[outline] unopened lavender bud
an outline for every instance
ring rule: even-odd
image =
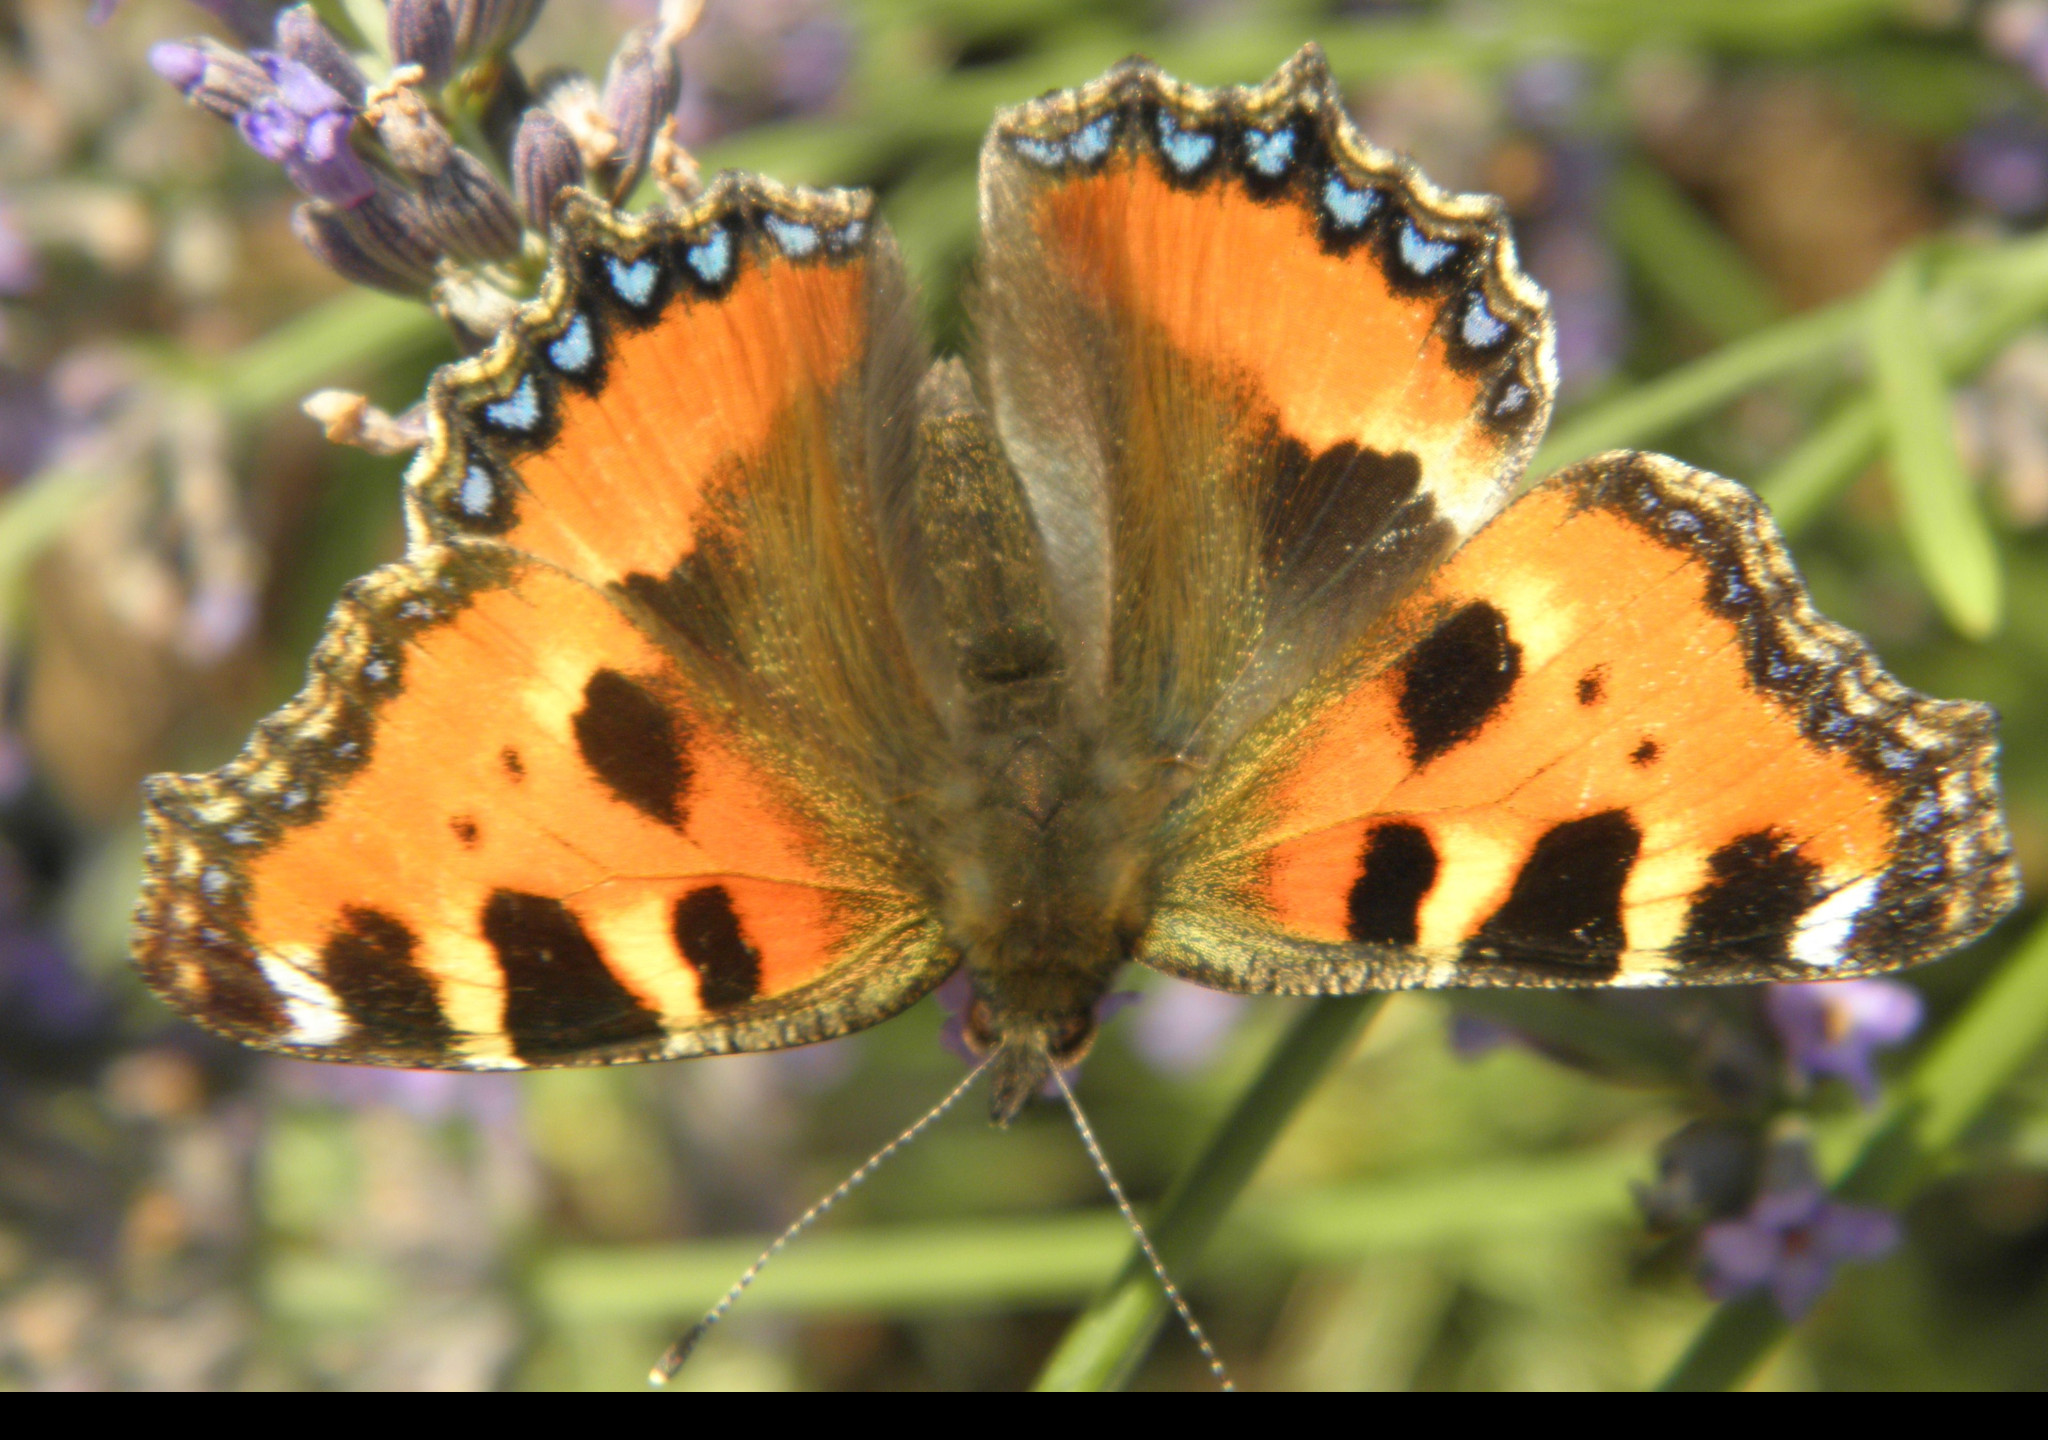
[[[255,60],[212,39],[202,38],[162,42],[151,48],[148,58],[153,70],[178,88],[187,100],[225,119],[235,120],[274,88],[269,76]]]
[[[412,64],[420,66],[423,84],[432,89],[444,85],[454,70],[455,46],[454,21],[445,0],[391,0],[388,12],[388,32],[393,60],[398,65]]]
[[[530,110],[521,122],[513,147],[512,174],[518,203],[529,225],[545,235],[550,225],[554,200],[564,188],[581,183],[585,176],[580,155],[573,136],[561,121],[544,109]]]
[[[453,149],[444,168],[438,174],[422,178],[420,190],[423,217],[427,228],[447,253],[464,260],[504,260],[518,253],[521,226],[511,198],[483,164],[464,150]]]
[[[379,91],[366,112],[392,161],[400,170],[415,176],[432,176],[445,168],[454,149],[453,141],[437,116],[406,83]]]
[[[454,51],[460,62],[504,51],[518,42],[530,27],[541,8],[542,0],[450,0],[454,31]]]
[[[680,71],[672,45],[665,40],[659,26],[643,26],[629,33],[612,60],[605,82],[602,103],[604,114],[618,138],[612,193],[614,201],[624,200],[642,174],[656,134],[676,105],[680,86]]]
[[[360,108],[365,100],[368,88],[366,78],[346,48],[319,18],[310,5],[302,4],[280,14],[276,23],[276,48],[280,53],[304,66],[337,92],[352,106]]]
[[[380,180],[372,197],[349,209],[318,201],[301,204],[293,214],[293,229],[311,252],[327,266],[353,282],[410,296],[426,294],[440,250],[425,225],[417,200],[388,181]]]

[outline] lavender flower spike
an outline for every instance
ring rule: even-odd
[[[277,88],[237,118],[238,128],[253,150],[282,165],[294,184],[310,196],[346,208],[361,204],[375,189],[369,172],[348,142],[356,113],[343,97],[306,65],[274,52],[258,52],[252,57],[264,70]]]
[[[1829,1075],[1848,1081],[1866,1107],[1875,1102],[1879,1090],[1872,1062],[1877,1051],[1901,1044],[1917,1030],[1924,1012],[1920,994],[1911,986],[1894,980],[1866,979],[1774,985],[1766,994],[1765,1007],[1792,1067],[1806,1081]]]

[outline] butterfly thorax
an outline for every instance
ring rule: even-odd
[[[939,916],[974,986],[965,1035],[980,1052],[999,1054],[991,1105],[998,1122],[1007,1121],[1048,1077],[1051,1067],[1077,1064],[1095,1037],[1097,1005],[1145,926],[1150,866],[1133,838],[1149,832],[1129,811],[1147,798],[1112,760],[1087,717],[1078,713],[1047,599],[1038,539],[1016,479],[959,365],[938,366],[924,386],[915,521],[949,651],[934,660],[935,682],[961,764],[939,805]]]

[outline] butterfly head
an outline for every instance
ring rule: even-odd
[[[979,984],[963,1018],[963,1035],[969,1048],[978,1055],[991,1056],[991,1120],[1005,1127],[1034,1095],[1044,1092],[1056,1070],[1070,1070],[1086,1058],[1098,1030],[1098,1018],[1093,1004],[1074,1010],[1029,1011],[1012,1009],[986,994]]]

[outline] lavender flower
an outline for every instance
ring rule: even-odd
[[[279,52],[311,70],[342,96],[350,105],[360,107],[365,103],[368,91],[367,79],[350,54],[309,5],[302,4],[280,14],[277,20],[275,46]]]
[[[1793,1068],[1807,1082],[1828,1075],[1847,1080],[1865,1106],[1876,1101],[1878,1087],[1872,1064],[1876,1052],[1903,1043],[1919,1026],[1923,1013],[1922,999],[1915,988],[1895,980],[1868,979],[1777,985],[1767,992],[1764,1006]]]
[[[367,168],[349,145],[349,135],[357,114],[344,97],[309,67],[276,52],[258,52],[251,57],[264,69],[275,88],[236,118],[239,131],[254,150],[282,166],[293,183],[309,195],[347,208],[361,203],[375,190]]]
[[[1897,1218],[1886,1210],[1840,1204],[1820,1188],[1803,1145],[1782,1145],[1767,1166],[1766,1182],[1743,1217],[1708,1225],[1700,1235],[1700,1282],[1719,1301],[1767,1289],[1786,1320],[1798,1321],[1828,1289],[1836,1267],[1844,1262],[1875,1260],[1895,1249],[1902,1235]]]

